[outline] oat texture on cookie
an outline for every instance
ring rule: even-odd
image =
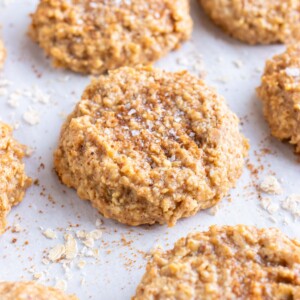
[[[213,226],[206,232],[193,233],[179,240],[175,245],[173,249],[165,252],[158,250],[154,252],[152,260],[147,265],[146,272],[132,300],[169,299],[185,300],[190,299],[222,299],[226,300],[237,299],[245,300],[268,299],[300,299],[300,242],[289,238],[276,229],[259,229],[249,226],[239,225],[233,227],[227,226],[221,227]]]
[[[186,72],[171,73],[149,67],[129,68],[125,67],[111,72],[106,76],[102,76],[87,87],[80,101],[63,126],[58,147],[54,156],[56,170],[63,183],[76,189],[80,198],[88,200],[105,216],[130,225],[151,224],[156,223],[174,225],[178,219],[193,215],[200,210],[213,206],[234,186],[242,171],[248,147],[247,141],[239,131],[239,120],[228,108],[223,98],[197,78]]]
[[[233,37],[244,42],[251,44],[261,44],[284,43],[299,40],[300,36],[300,2],[292,0],[247,0],[243,1],[237,0],[199,0],[204,10],[211,19],[226,32]]]
[[[51,287],[47,287],[33,282],[0,282],[0,300],[24,300],[28,299],[41,300],[78,300],[77,296],[71,295],[67,295],[61,291]]]
[[[108,70],[124,66],[134,66],[138,64],[146,64],[154,62],[172,50],[178,48],[181,43],[190,37],[192,29],[192,22],[189,12],[189,0],[153,0],[149,1],[143,0],[100,0],[96,1],[84,0],[41,0],[36,11],[32,16],[32,23],[29,31],[30,35],[53,60],[54,66],[67,68],[77,72],[95,74],[100,74]]]
[[[262,81],[261,86],[257,89],[258,94],[262,101],[264,114],[269,124],[273,136],[281,140],[286,140],[296,146],[296,152],[300,154],[300,44],[289,46],[283,54],[277,55],[268,61],[267,61],[264,73],[262,77]]]
[[[26,190],[31,184],[31,179],[26,176],[25,169],[22,159],[24,157],[26,148],[15,140],[12,136],[12,128],[1,122],[0,122],[0,192],[0,235],[4,232],[6,224],[6,217],[12,207],[22,201]]]
[[[3,67],[6,56],[6,51],[3,43],[0,38],[0,70]]]

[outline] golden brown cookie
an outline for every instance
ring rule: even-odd
[[[0,70],[3,67],[6,56],[6,51],[3,43],[0,39]]]
[[[238,118],[228,108],[223,98],[197,78],[186,72],[171,73],[149,67],[130,68],[126,67],[110,72],[108,76],[102,76],[87,87],[80,101],[65,123],[62,129],[58,148],[55,153],[55,168],[63,183],[76,189],[80,198],[88,200],[106,217],[115,219],[123,223],[131,225],[150,224],[156,223],[174,225],[178,219],[193,215],[199,211],[215,205],[234,185],[242,173],[244,158],[247,154],[248,144],[244,137],[239,133]]]
[[[78,300],[77,296],[71,295],[67,295],[60,291],[54,288],[41,285],[34,282],[0,282],[0,299],[3,300]]]
[[[24,196],[26,190],[31,184],[31,179],[26,176],[25,169],[22,159],[25,155],[26,148],[13,139],[11,127],[1,122],[0,123],[0,192],[0,235],[4,232],[6,224],[6,217],[12,207],[21,202]]]
[[[264,114],[269,124],[273,136],[281,140],[286,140],[296,146],[296,152],[300,154],[300,44],[290,46],[283,54],[277,55],[268,61],[267,61],[261,85],[257,90],[258,94],[262,101]]]
[[[265,44],[290,42],[292,40],[299,40],[300,36],[300,2],[292,0],[247,0],[243,1],[239,0],[199,0],[204,10],[211,19],[227,33],[233,37],[249,44]]]
[[[259,229],[249,226],[240,225],[233,227],[227,226],[221,227],[213,226],[206,232],[193,233],[179,240],[173,249],[166,252],[156,251],[147,266],[146,272],[137,289],[136,295],[132,300],[148,300],[152,299],[177,300],[199,299],[214,300],[230,300],[234,299],[247,300],[267,300],[300,299],[300,241],[290,239],[276,229]]]
[[[41,0],[36,11],[32,16],[32,23],[30,29],[30,35],[44,50],[53,60],[54,66],[68,68],[76,72],[96,74],[100,74],[108,70],[117,68],[121,66],[134,66],[138,64],[146,64],[154,62],[172,50],[178,48],[181,43],[190,37],[192,29],[192,22],[189,12],[189,0],[153,0],[149,1],[143,0],[100,0],[96,1],[82,0]]]

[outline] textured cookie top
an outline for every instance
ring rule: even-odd
[[[5,60],[6,55],[6,51],[3,43],[0,39],[0,69],[2,68]]]
[[[132,299],[175,299],[179,300],[194,299],[239,299],[244,300],[253,299],[300,299],[300,242],[296,240],[291,240],[276,229],[258,229],[254,227],[240,225],[233,227],[227,226],[221,227],[213,226],[206,232],[193,233],[179,240],[172,250],[165,252],[157,251],[154,255],[152,261],[148,263],[146,273],[137,289],[136,296]]]
[[[126,65],[130,66],[141,64],[151,63],[172,50],[178,47],[181,42],[189,38],[192,30],[192,21],[189,14],[189,0],[153,0],[149,1],[141,0],[100,0],[96,1],[84,0],[41,0],[36,11],[32,16],[32,23],[30,29],[30,35],[45,51],[53,60],[55,66],[65,67],[77,72],[97,74]]]
[[[298,40],[300,36],[300,2],[293,0],[247,0],[243,1],[237,0],[200,0],[203,7],[206,12],[216,24],[223,28],[227,33],[240,40],[252,44],[257,44],[284,43],[293,40]]]
[[[36,300],[78,300],[77,296],[69,296],[58,290],[51,287],[46,287],[41,285],[34,282],[0,282],[0,299],[3,300],[31,300],[29,299]]]
[[[210,207],[220,200],[235,183],[241,172],[248,145],[244,138],[239,132],[238,119],[228,108],[223,98],[197,78],[185,72],[172,73],[142,67],[137,69],[125,68],[110,72],[108,76],[102,76],[88,87],[84,93],[81,100],[63,127],[59,147],[55,157],[56,168],[64,183],[77,189],[80,197],[90,200],[104,215],[116,218],[122,222],[133,225],[158,222],[173,225],[177,219],[194,214],[200,209]]]
[[[261,85],[258,89],[258,93],[263,102],[264,109],[264,113],[269,123],[274,136],[282,140],[289,140],[291,143],[296,145],[296,151],[300,153],[300,43],[289,47],[283,54],[277,55],[268,61],[267,61],[264,73],[262,77],[262,81]]]
[[[23,198],[26,188],[31,184],[31,180],[26,176],[22,159],[25,154],[25,147],[13,139],[12,134],[12,129],[7,125],[1,122],[0,123],[0,192],[0,235],[4,231],[6,223],[6,214],[10,211],[11,207],[19,203]]]

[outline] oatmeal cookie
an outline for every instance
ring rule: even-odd
[[[292,0],[247,0],[243,1],[237,0],[199,0],[204,10],[211,19],[227,33],[237,39],[250,44],[261,44],[282,43],[289,42],[293,40],[299,40],[300,36],[300,2]]]
[[[6,217],[12,206],[16,205],[21,202],[25,194],[25,190],[29,187],[31,183],[31,179],[26,176],[22,159],[25,154],[25,147],[13,139],[12,134],[12,129],[7,125],[1,122],[0,123],[0,192],[0,235],[4,232],[6,224]]]
[[[273,136],[281,140],[288,140],[291,144],[296,145],[296,152],[300,154],[300,44],[290,46],[283,54],[277,55],[268,61],[267,61],[261,85],[257,90],[258,94],[262,101],[264,114],[269,124]]]
[[[3,67],[6,56],[6,51],[3,43],[0,39],[0,70]]]
[[[34,282],[0,282],[0,296],[1,300],[31,300],[29,299],[36,300],[78,300],[77,296],[71,295],[67,295],[60,291],[54,288],[41,285]]]
[[[36,11],[32,16],[32,23],[29,31],[30,35],[44,50],[53,60],[54,66],[68,68],[76,72],[96,74],[100,74],[108,70],[124,66],[134,66],[138,64],[146,64],[154,62],[172,50],[178,48],[181,43],[190,37],[192,29],[192,22],[189,12],[189,0],[183,0],[100,0],[96,1],[86,0],[41,0]]]
[[[272,299],[300,299],[300,241],[290,239],[276,229],[259,229],[249,226],[240,225],[232,227],[228,226],[221,227],[213,226],[206,232],[193,233],[179,240],[173,249],[166,252],[156,250],[151,261],[147,264],[146,273],[137,289],[136,296],[131,299],[135,300],[159,299],[172,300],[205,299],[209,300],[222,299],[226,300],[237,299],[245,300]]]
[[[156,223],[174,225],[178,219],[193,215],[198,211],[215,205],[235,184],[242,172],[248,144],[244,137],[239,133],[238,118],[228,108],[223,98],[197,78],[186,72],[171,73],[149,67],[134,68],[124,67],[110,72],[108,76],[102,76],[87,87],[80,101],[63,126],[58,147],[54,156],[56,170],[63,183],[76,189],[80,198],[88,200],[106,217],[116,219],[121,222],[130,225],[151,224]]]

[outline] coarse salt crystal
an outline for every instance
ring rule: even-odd
[[[135,136],[138,136],[140,133],[140,131],[138,130],[133,130],[132,129],[131,134],[133,137]]]
[[[291,67],[287,68],[286,67],[285,71],[288,76],[295,77],[300,77],[300,68],[296,68]]]

